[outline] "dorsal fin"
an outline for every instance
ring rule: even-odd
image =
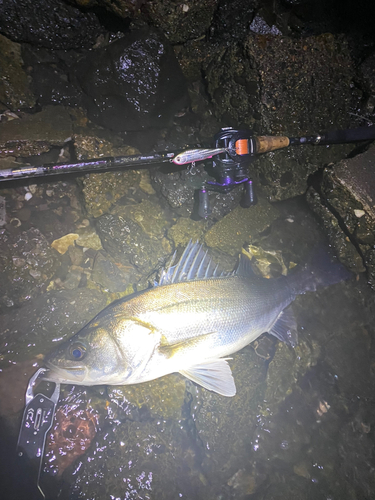
[[[235,272],[236,275],[245,276],[250,278],[254,278],[257,277],[251,265],[251,261],[247,254],[242,252],[239,256],[239,262],[237,268]]]
[[[178,263],[173,266],[176,253],[173,256],[169,267],[162,270],[158,285],[167,285],[184,281],[188,281],[198,279],[205,279],[230,275],[230,272],[223,272],[219,267],[212,259],[209,255],[207,250],[204,250],[202,245],[198,241],[194,243],[190,240],[183,253]]]

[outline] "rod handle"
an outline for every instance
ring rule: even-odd
[[[255,136],[256,149],[256,153],[263,153],[283,148],[289,146],[290,142],[289,138],[284,136]]]

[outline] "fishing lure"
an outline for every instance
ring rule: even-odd
[[[229,149],[227,148],[217,148],[213,149],[196,149],[188,150],[178,154],[178,155],[170,161],[178,165],[182,165],[199,161],[205,160],[211,158],[216,155],[223,153],[228,153]]]

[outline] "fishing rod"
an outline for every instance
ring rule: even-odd
[[[375,126],[333,131],[315,135],[298,137],[276,136],[254,136],[252,130],[238,130],[231,127],[222,128],[220,132],[214,136],[214,148],[210,149],[196,148],[181,152],[167,152],[153,153],[149,155],[138,155],[111,157],[74,162],[19,166],[11,168],[0,170],[0,181],[7,181],[60,174],[73,173],[97,172],[118,169],[135,169],[142,166],[149,166],[172,162],[177,165],[193,164],[197,162],[212,159],[212,167],[211,172],[216,181],[206,181],[204,185],[199,191],[199,205],[198,212],[200,216],[207,217],[210,212],[208,196],[208,191],[228,192],[239,184],[244,184],[244,193],[240,204],[244,207],[249,207],[256,203],[253,187],[248,168],[251,161],[256,155],[285,148],[290,146],[339,144],[375,140]]]
[[[139,166],[144,166],[168,162],[178,154],[171,152],[163,152],[150,155],[137,155],[110,157],[105,157],[98,159],[92,159],[73,163],[69,162],[65,163],[52,163],[34,166],[30,165],[21,165],[16,167],[0,170],[0,181],[5,181],[45,176],[58,175],[70,173],[77,173],[98,172],[123,168],[135,169]]]

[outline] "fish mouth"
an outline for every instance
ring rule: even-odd
[[[46,364],[47,370],[42,376],[42,380],[58,383],[75,384],[82,384],[84,381],[86,373],[86,369],[82,366],[70,367],[62,368],[51,363],[47,362]]]

